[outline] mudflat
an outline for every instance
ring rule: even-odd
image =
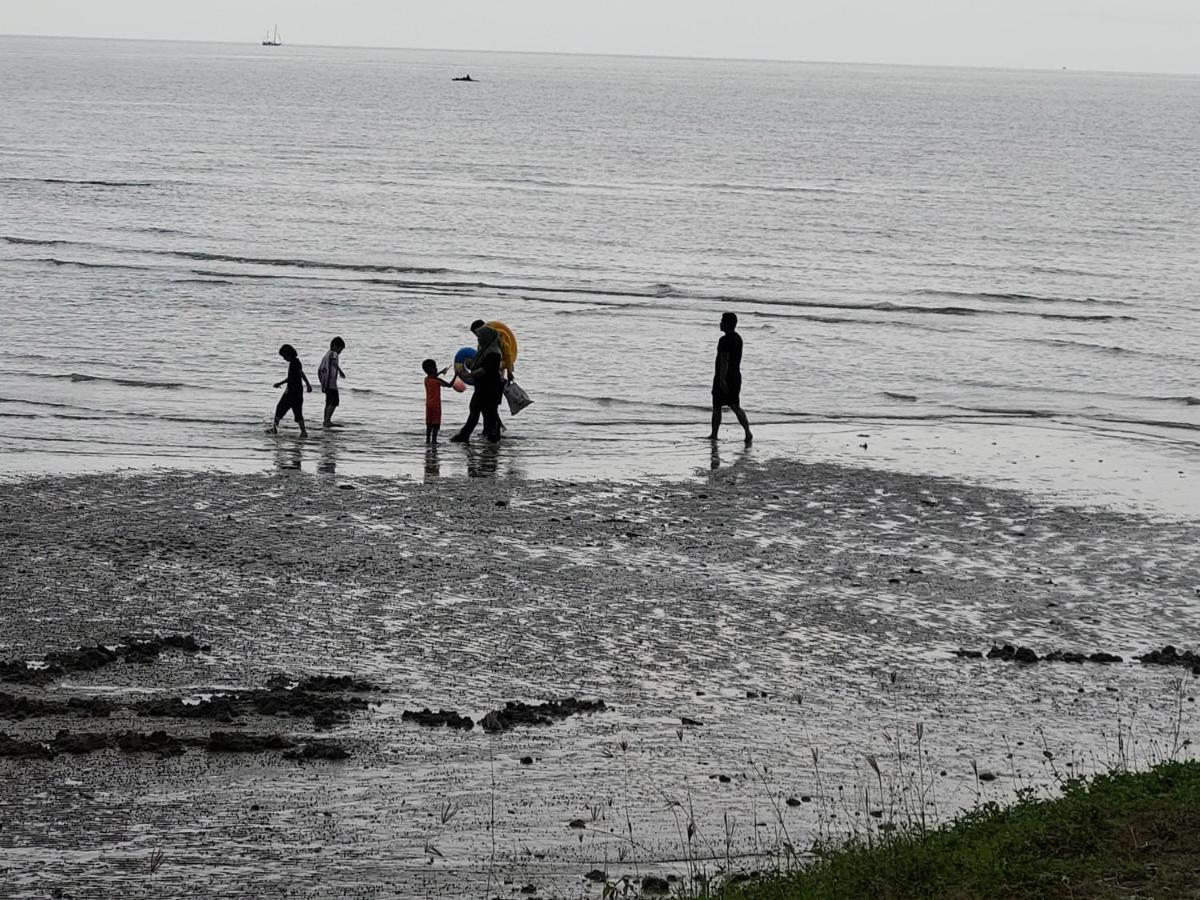
[[[1193,523],[1041,504],[1031,496],[935,478],[785,461],[745,462],[693,481],[569,482],[474,478],[431,482],[299,475],[145,474],[39,478],[0,485],[0,885],[4,896],[147,896],[339,897],[599,894],[604,877],[687,877],[689,857],[714,870],[788,844],[920,812],[945,819],[980,799],[1003,799],[1112,762],[1190,754],[1196,689],[1190,653],[1200,647],[1200,529]]]

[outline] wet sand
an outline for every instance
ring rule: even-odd
[[[1188,667],[1143,665],[1133,657],[1167,644],[1194,651],[1200,644],[1199,530],[1194,523],[1046,505],[1027,495],[924,476],[735,456],[736,462],[689,481],[590,482],[445,477],[424,482],[374,477],[190,473],[52,477],[0,484],[0,661],[35,660],[82,645],[120,647],[128,635],[193,635],[208,651],[168,647],[144,659],[120,649],[98,667],[0,683],[0,691],[42,706],[41,714],[0,718],[9,739],[52,746],[58,731],[107,735],[92,752],[59,752],[51,758],[0,758],[0,882],[5,897],[204,896],[262,897],[495,896],[600,896],[585,874],[684,876],[687,852],[757,866],[754,855],[787,839],[799,848],[819,833],[871,826],[918,807],[947,818],[964,806],[1132,755],[1137,763],[1181,746],[1194,724],[1196,681]],[[481,720],[510,701],[536,703],[572,697],[605,705],[499,731],[429,726],[402,716],[429,707]],[[320,721],[308,707],[281,715],[271,695],[311,675],[353,675],[343,708]],[[348,760],[286,759],[283,751],[213,750],[211,732],[281,737],[296,748],[327,741],[350,753]],[[955,655],[1008,642],[1036,650],[1117,653],[1122,663],[1015,662]],[[184,741],[179,753],[126,752],[115,735],[160,730]],[[238,700],[225,721],[169,714],[224,693]],[[55,706],[72,698],[108,701],[108,716]],[[143,716],[147,701],[163,701],[167,715]]]

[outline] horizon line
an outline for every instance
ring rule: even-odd
[[[589,51],[515,50],[511,49],[450,47],[423,47],[359,44],[315,44],[298,42],[280,43],[281,47],[320,49],[385,50],[428,52],[447,52],[636,59],[655,59],[706,62],[727,62],[808,65],[837,65],[867,67],[962,69],[983,71],[1048,72],[1070,72],[1078,74],[1181,77],[1200,78],[1200,71],[1156,71],[1129,69],[1098,69],[1046,66],[1042,67],[990,64],[891,62],[852,60],[812,60],[795,58],[718,56]],[[0,32],[0,38],[56,39],[124,42],[205,44],[241,47],[261,46],[260,42],[207,39],[102,36],[94,35],[40,34]]]

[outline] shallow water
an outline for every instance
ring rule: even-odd
[[[450,359],[476,316],[508,320],[521,338],[520,377],[537,402],[509,425],[547,460],[573,459],[603,475],[612,457],[647,458],[631,438],[704,426],[718,313],[736,308],[747,344],[745,404],[755,420],[815,426],[885,420],[939,426],[984,417],[1076,429],[1082,443],[1131,431],[1195,459],[1199,430],[1196,303],[1199,188],[1189,169],[1200,78],[1175,77],[0,38],[0,267],[6,352],[0,364],[0,449],[28,471],[90,470],[98,459],[269,467],[275,451],[259,434],[273,407],[279,343],[296,344],[311,376],[332,333],[348,340],[340,465],[411,470],[421,423],[420,359]],[[457,397],[446,401],[447,432],[466,408]],[[481,80],[468,85],[448,81],[465,67]],[[650,459],[647,474],[680,467]]]

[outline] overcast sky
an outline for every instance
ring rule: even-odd
[[[0,0],[0,33],[123,37],[254,42],[276,22],[285,43],[697,56],[810,60],[1200,73],[1200,0],[597,0],[319,0]]]

